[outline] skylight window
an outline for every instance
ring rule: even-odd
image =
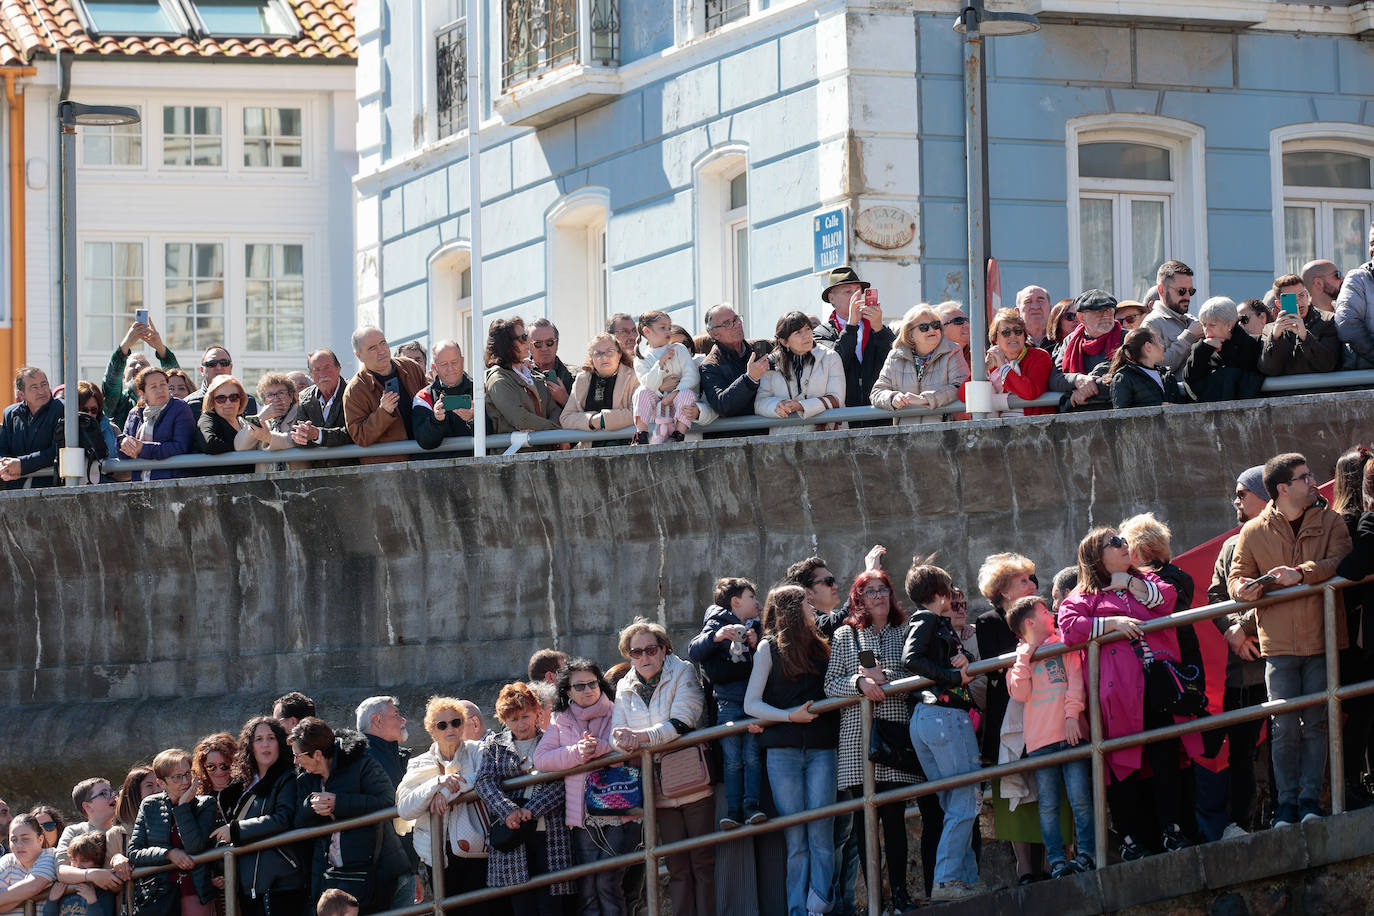
[[[93,26],[93,31],[100,34],[133,35],[176,34],[184,33],[185,29],[177,24],[157,0],[85,0],[85,6]]]
[[[199,15],[209,34],[242,36],[251,35],[287,35],[296,33],[295,27],[272,0],[193,0],[192,4]]]

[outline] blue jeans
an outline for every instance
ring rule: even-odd
[[[639,821],[613,825],[595,825],[571,830],[575,863],[579,865],[588,864],[632,852],[641,845],[642,825]],[[578,879],[580,901],[579,912],[585,916],[624,916],[627,908],[622,884],[625,869],[615,869]]]
[[[1060,827],[1061,784],[1066,790],[1073,816],[1078,852],[1096,859],[1091,781],[1091,765],[1087,758],[1054,766],[1048,766],[1034,771],[1036,783],[1041,832],[1051,866],[1067,859]],[[1067,740],[1037,749],[1026,756],[1032,758],[1070,749]]]
[[[860,859],[860,844],[863,840],[860,830],[856,830],[856,824],[862,824],[862,812],[840,815],[834,818],[834,839],[835,861],[832,889],[833,906],[831,912],[837,916],[851,916],[856,913],[855,893]],[[837,792],[837,800],[847,800],[862,796],[862,789],[848,789]]]
[[[398,880],[397,888],[392,903],[392,908],[400,908],[414,905],[416,892],[417,874],[404,874]]]
[[[1326,708],[1324,703],[1301,710],[1272,717],[1271,753],[1277,799],[1280,805],[1308,804],[1316,807],[1320,798],[1326,761],[1327,743]],[[1265,679],[1270,701],[1323,691],[1327,685],[1324,654],[1306,656],[1273,656],[1265,658]]]
[[[721,738],[719,742],[723,754],[724,779],[727,813],[747,813],[759,808],[762,774],[762,762],[757,735],[748,732]],[[718,721],[722,723],[746,719],[741,703],[721,699],[718,704]]]
[[[971,721],[966,710],[921,703],[914,714],[910,728],[914,747],[927,777],[932,780],[970,772],[979,769],[979,753]],[[944,824],[938,846],[934,878],[936,884],[957,880],[972,885],[978,881],[978,869],[971,845],[971,837],[976,824],[979,804],[976,784],[937,792],[944,815]]]
[[[834,866],[834,831],[832,819],[819,819],[784,829],[786,852],[786,890],[789,916],[806,916],[807,912],[828,912],[831,906],[831,890]],[[789,815],[831,804],[837,799],[837,759],[835,749],[774,748],[767,750],[766,765],[774,802],[779,815]]]

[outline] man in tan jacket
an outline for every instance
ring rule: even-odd
[[[350,380],[344,392],[344,420],[349,435],[356,444],[366,446],[378,443],[413,439],[411,406],[415,395],[427,386],[423,367],[407,357],[392,357],[384,333],[376,327],[365,326],[357,329],[352,337],[355,354],[363,365]],[[360,459],[362,464],[369,464],[405,460],[406,456],[377,456]]]
[[[1236,601],[1257,601],[1266,590],[1322,582],[1334,576],[1340,560],[1351,551],[1351,538],[1340,515],[1316,503],[1319,489],[1303,455],[1289,452],[1272,458],[1264,465],[1263,482],[1271,500],[1262,512],[1243,526],[1228,577],[1229,592]],[[1270,701],[1323,691],[1326,686],[1323,602],[1321,594],[1314,594],[1257,608],[1258,635]],[[1296,712],[1273,716],[1271,751],[1278,802],[1275,827],[1317,818],[1326,758],[1326,717],[1324,704]],[[1337,594],[1336,631],[1340,648],[1347,643],[1344,609]]]

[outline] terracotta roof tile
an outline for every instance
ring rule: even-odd
[[[213,35],[193,39],[188,36],[93,36],[85,30],[71,0],[0,0],[0,66],[25,63],[40,55],[51,55],[58,50],[83,55],[122,57],[174,57],[356,60],[358,47],[354,17],[357,0],[285,0],[303,33],[298,38],[217,38]]]

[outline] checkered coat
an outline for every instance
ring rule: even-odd
[[[825,681],[826,695],[833,697],[858,696],[859,650],[868,649],[874,652],[887,680],[892,681],[908,676],[902,664],[904,645],[910,624],[908,620],[900,626],[887,625],[879,632],[871,628],[857,629],[847,624],[837,628],[830,639],[831,653]],[[863,763],[868,751],[862,740],[861,708],[856,705],[843,710],[838,749],[838,789],[863,786]],[[875,717],[885,720],[908,723],[911,717],[905,696],[887,698],[875,708]],[[878,764],[875,768],[875,781],[908,784],[917,782],[918,776]]]
[[[549,872],[572,867],[570,832],[564,822],[564,783],[561,779],[542,784],[532,797],[522,802],[511,798],[501,786],[502,781],[523,775],[520,756],[516,751],[509,730],[498,734],[490,734],[482,743],[481,762],[477,774],[476,789],[490,816],[503,818],[522,806],[534,815],[545,818]],[[524,845],[506,853],[492,847],[488,857],[488,887],[506,887],[522,883],[529,879],[528,866]],[[571,895],[575,890],[572,881],[551,885],[553,895]]]

